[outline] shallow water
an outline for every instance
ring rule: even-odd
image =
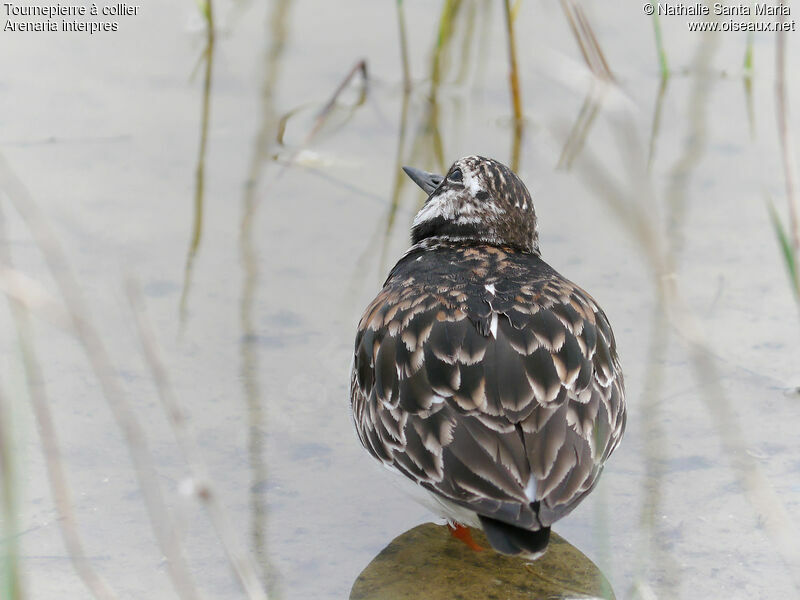
[[[477,152],[511,164],[514,146],[504,15],[493,2],[462,2],[437,53],[441,8],[420,0],[404,2],[413,89],[404,103],[396,7],[391,2],[241,2],[215,2],[217,36],[207,71],[205,26],[194,2],[149,3],[111,35],[0,33],[0,112],[0,153],[8,165],[0,184],[17,177],[44,212],[81,287],[91,320],[107,346],[119,381],[142,423],[164,493],[178,524],[191,573],[206,598],[242,594],[202,508],[183,492],[188,473],[144,361],[122,279],[130,275],[139,282],[170,372],[237,540],[251,552],[276,598],[345,598],[359,573],[389,541],[431,517],[395,489],[358,445],[348,414],[348,368],[357,318],[407,244],[409,224],[424,195],[398,171],[402,163],[442,172],[454,158]],[[592,82],[560,6],[523,1],[516,23],[525,122],[517,167],[537,202],[543,257],[600,301],[614,326],[626,379],[629,416],[627,433],[594,493],[555,529],[599,566],[619,597],[789,597],[798,594],[786,557],[797,551],[796,537],[783,547],[777,531],[790,532],[800,518],[800,465],[795,424],[800,420],[800,318],[767,209],[768,198],[788,222],[774,95],[775,34],[755,34],[751,83],[742,74],[746,35],[688,33],[684,16],[660,19],[672,76],[662,90],[652,25],[639,6],[585,11],[621,91],[609,89],[583,112]],[[73,336],[37,318],[33,332],[88,558],[123,599],[176,597],[150,526],[128,451],[80,346]],[[3,389],[12,402],[21,572],[27,598],[89,597],[65,553],[16,345],[3,345]],[[0,197],[13,266],[60,297],[41,254],[8,198]],[[787,34],[787,91],[794,121],[789,137],[800,144],[798,34]],[[365,58],[370,78],[363,97],[357,76],[319,127],[315,119],[354,64]],[[6,340],[17,334],[9,311],[1,314]]]

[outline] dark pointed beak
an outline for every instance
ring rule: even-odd
[[[444,177],[440,175],[427,172],[413,167],[403,166],[402,168],[411,179],[429,195],[442,183]]]

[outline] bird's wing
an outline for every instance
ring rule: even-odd
[[[367,309],[361,321],[356,342],[351,391],[354,418],[362,444],[378,459],[447,499],[478,513],[532,529],[548,525],[570,511],[591,489],[605,460],[621,438],[625,420],[622,377],[615,349],[614,338],[605,315],[590,296],[567,280],[556,280],[539,287],[518,288],[511,294],[487,286],[480,294],[387,286]]]

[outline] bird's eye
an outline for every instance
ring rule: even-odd
[[[462,171],[461,170],[457,168],[449,175],[449,179],[453,181],[462,181],[463,177]]]

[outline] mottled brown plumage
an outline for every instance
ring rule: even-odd
[[[613,334],[604,313],[588,293],[559,275],[540,258],[533,205],[526,187],[507,167],[489,159],[470,157],[456,161],[445,179],[413,170],[409,173],[430,195],[413,226],[414,244],[391,271],[382,290],[366,310],[358,326],[351,383],[352,411],[361,444],[376,458],[431,492],[449,516],[475,513],[471,524],[481,524],[497,551],[534,556],[545,549],[550,525],[571,511],[594,486],[604,463],[619,441],[625,426],[624,386]]]

